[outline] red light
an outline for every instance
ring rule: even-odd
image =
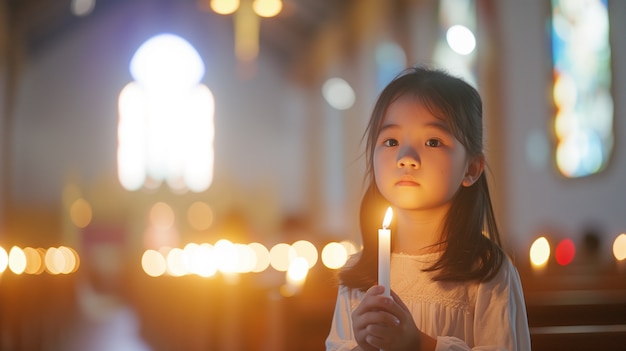
[[[573,261],[575,254],[576,249],[574,244],[572,240],[568,239],[563,239],[565,240],[560,241],[556,248],[555,252],[555,256],[556,260],[559,265],[564,266],[569,264]]]

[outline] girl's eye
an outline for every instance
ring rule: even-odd
[[[397,140],[395,139],[386,139],[383,143],[383,145],[390,147],[393,147],[398,145],[399,144]]]
[[[434,139],[428,139],[426,142],[426,146],[431,147],[438,147],[442,144],[440,140]]]

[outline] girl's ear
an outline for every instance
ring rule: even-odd
[[[483,171],[484,170],[485,160],[483,155],[480,155],[473,158],[469,163],[467,168],[466,173],[462,181],[462,186],[469,187],[473,185],[475,181],[479,178]]]

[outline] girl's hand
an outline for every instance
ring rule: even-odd
[[[401,350],[416,350],[418,345],[419,332],[414,323],[411,315],[409,311],[396,294],[392,292],[393,299],[381,295],[385,289],[381,286],[373,286],[366,293],[362,301],[352,314],[354,335],[358,344],[364,351],[372,351],[382,349],[386,351]]]
[[[389,333],[385,339],[390,342],[379,346],[386,351],[419,350],[422,350],[424,345],[420,343],[425,335],[417,328],[409,309],[395,292],[391,291],[391,296],[393,299],[393,304],[390,305],[389,313],[393,314],[399,322],[395,327],[387,329]]]

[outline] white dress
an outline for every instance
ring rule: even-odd
[[[451,350],[488,350],[527,351],[531,350],[529,330],[523,292],[518,272],[509,259],[505,259],[497,275],[488,282],[434,282],[431,278],[435,273],[421,271],[429,266],[440,254],[429,254],[417,256],[393,253],[391,257],[391,286],[410,310],[416,325],[423,332],[437,339],[436,351]],[[326,350],[341,351],[351,350],[357,346],[352,327],[351,313],[358,305],[365,293],[359,290],[340,286],[330,332],[326,340]]]

